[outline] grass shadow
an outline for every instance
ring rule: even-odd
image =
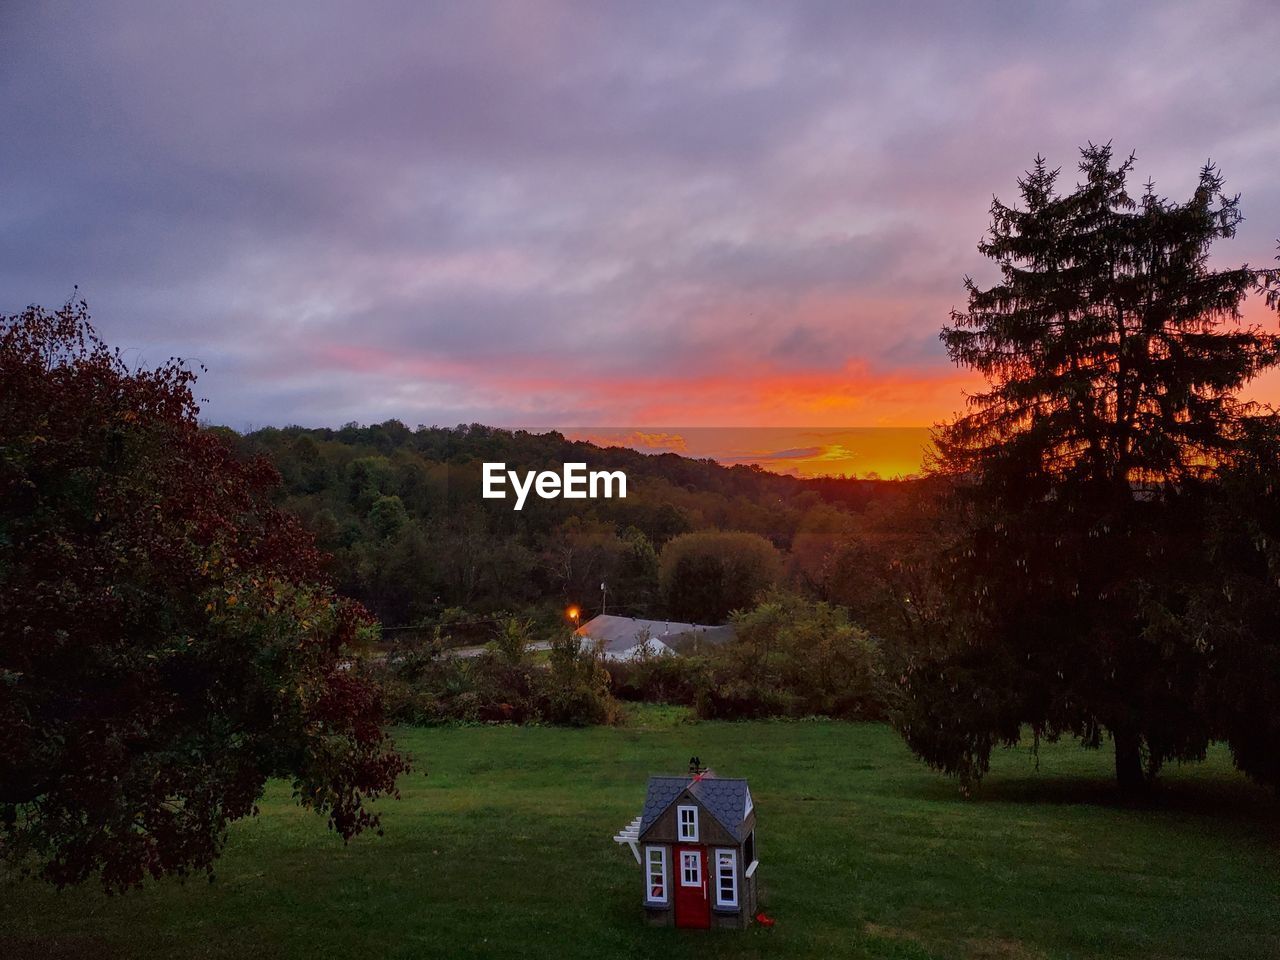
[[[1157,778],[1147,799],[1135,801],[1124,798],[1111,778],[1081,773],[1027,774],[1012,775],[992,773],[966,797],[955,782],[939,777],[918,791],[907,787],[900,793],[931,801],[961,804],[1006,804],[1031,807],[1044,806],[1079,806],[1119,812],[1146,812],[1211,821],[1259,832],[1271,840],[1280,841],[1280,802],[1275,793],[1252,783],[1234,772],[1225,777],[1218,769],[1206,775],[1188,774],[1185,766],[1167,777]]]

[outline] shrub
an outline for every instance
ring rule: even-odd
[[[753,610],[735,615],[736,641],[716,650],[708,659],[709,670],[695,700],[699,716],[706,718],[748,718],[774,716],[826,716],[845,719],[879,719],[885,715],[886,687],[880,670],[878,646],[864,630],[852,624],[843,608],[775,592]]]
[[[428,642],[412,641],[393,646],[383,669],[387,707],[396,721],[414,724],[432,724],[448,722],[541,722],[576,726],[615,723],[620,715],[617,702],[609,692],[610,679],[593,650],[579,650],[577,639],[568,633],[555,636],[545,662],[531,652],[532,628],[530,621],[511,617],[500,622],[490,647],[474,658],[451,655],[448,640],[438,628]]]
[[[699,693],[707,684],[709,666],[706,657],[674,656],[668,653],[656,654],[646,650],[631,660],[607,662],[606,667],[611,678],[613,694],[623,700],[686,705],[693,706]]]
[[[610,678],[596,652],[580,649],[578,639],[569,632],[553,638],[549,659],[549,667],[537,676],[537,713],[541,719],[552,723],[576,726],[616,723],[621,715],[617,701],[609,694]]]

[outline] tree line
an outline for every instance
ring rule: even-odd
[[[569,440],[560,434],[505,430],[479,425],[409,428],[395,420],[368,426],[348,425],[340,429],[266,428],[242,436],[221,431],[244,456],[269,458],[282,476],[277,498],[281,508],[302,519],[327,557],[339,591],[360,601],[390,628],[511,614],[555,619],[569,603],[595,614],[604,602],[613,613],[719,624],[763,590],[789,579],[825,588],[829,551],[857,526],[872,506],[903,496],[899,483],[856,479],[813,481],[669,454],[646,455],[630,449]],[[480,497],[481,464],[499,461],[525,469],[553,469],[565,462],[587,462],[592,469],[624,469],[630,486],[626,499],[529,501],[518,513],[508,503]]]

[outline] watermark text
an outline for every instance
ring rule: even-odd
[[[521,511],[531,491],[544,500],[557,498],[574,499],[626,497],[627,476],[624,471],[588,471],[586,463],[564,463],[561,472],[549,471],[527,471],[522,475],[516,470],[507,470],[504,462],[484,462],[483,467],[483,480],[482,497],[486,499],[506,499],[508,482],[515,495],[514,510]]]

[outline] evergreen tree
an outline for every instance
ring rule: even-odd
[[[1140,791],[1165,760],[1200,758],[1214,733],[1208,650],[1184,619],[1196,583],[1203,581],[1201,532],[1219,473],[1236,459],[1259,411],[1238,396],[1242,385],[1280,360],[1280,337],[1242,319],[1241,302],[1274,281],[1274,272],[1249,268],[1216,269],[1208,262],[1213,241],[1232,237],[1240,220],[1238,197],[1224,195],[1222,176],[1207,164],[1189,201],[1179,204],[1158,196],[1150,182],[1137,200],[1127,192],[1134,157],[1114,165],[1110,145],[1083,149],[1080,184],[1065,196],[1057,191],[1058,175],[1041,158],[1019,183],[1021,206],[993,201],[991,232],[978,249],[999,266],[1001,279],[986,289],[967,277],[968,310],[954,313],[941,336],[953,361],[985,376],[987,388],[971,397],[969,411],[936,431],[936,470],[952,480],[949,513],[960,531],[943,555],[939,577],[949,593],[946,619],[931,625],[904,665],[901,728],[911,747],[932,765],[970,779],[983,775],[993,745],[1016,742],[1025,723],[1043,738],[1072,734],[1095,747],[1108,732],[1116,745],[1116,776],[1122,790]]]

